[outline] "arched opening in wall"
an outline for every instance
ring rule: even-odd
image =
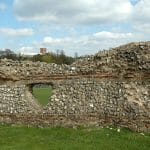
[[[39,84],[34,84],[30,85],[30,90],[32,94],[42,106],[45,106],[50,102],[52,94],[53,94],[53,86],[52,84],[48,84],[38,83]]]

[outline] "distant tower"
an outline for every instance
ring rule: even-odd
[[[40,54],[44,55],[45,54],[47,53],[47,49],[45,48],[40,48]]]

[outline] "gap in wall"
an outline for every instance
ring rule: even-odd
[[[33,95],[38,101],[42,106],[46,106],[50,101],[51,97],[53,93],[53,89],[52,85],[48,84],[35,84],[33,85],[32,86],[32,93]]]

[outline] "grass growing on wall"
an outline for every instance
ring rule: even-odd
[[[39,128],[29,127],[31,128],[25,127],[18,127],[4,126],[0,126],[0,150],[149,150],[150,146],[150,135],[145,135],[138,133],[134,133],[127,130],[123,129],[122,128],[120,132],[117,132],[117,129],[111,129],[111,130],[107,128],[95,129],[81,129],[59,128]]]
[[[52,96],[52,87],[51,86],[49,87],[41,87],[43,88],[39,87],[33,87],[33,94],[35,98],[39,101],[41,105],[46,106],[44,105],[48,104],[49,101],[51,96]]]

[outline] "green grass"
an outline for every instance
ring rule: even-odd
[[[33,89],[33,93],[34,97],[38,100],[41,105],[45,106],[47,103],[48,105],[48,103],[50,100],[50,98],[52,94],[52,87],[48,87],[42,88],[34,87]]]
[[[88,129],[82,128],[82,129],[60,128],[43,128],[25,127],[21,127],[13,126],[15,127],[7,126],[0,126],[0,150],[149,150],[150,146],[150,135],[142,135],[138,133],[134,133],[127,130],[123,129],[118,133],[115,128],[111,130],[106,128],[96,129]]]

